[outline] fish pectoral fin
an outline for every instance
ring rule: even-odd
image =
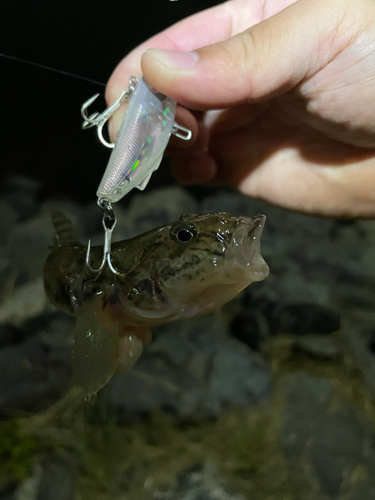
[[[144,344],[151,342],[152,337],[151,328],[127,328],[125,327],[120,334],[119,347],[119,354],[116,369],[116,374],[121,374],[130,370],[138,360],[142,353]]]
[[[140,190],[143,191],[146,187],[151,178],[153,172],[152,172],[146,176],[136,187]]]
[[[84,391],[85,397],[88,398],[97,393],[102,387],[106,385],[113,375],[118,361],[119,345],[119,334],[120,328],[114,326],[104,326],[98,323],[97,311],[98,301],[96,296],[95,300],[91,300],[78,311],[76,315],[76,322],[73,332],[74,343],[72,357],[72,379],[73,385],[79,385]]]

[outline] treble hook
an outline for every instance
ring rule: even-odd
[[[89,116],[87,112],[89,106],[96,100],[100,93],[94,95],[85,102],[84,103],[81,108],[81,115],[84,120],[82,125],[82,129],[88,129],[96,125],[98,136],[104,146],[114,149],[115,143],[111,143],[105,140],[103,136],[103,128],[105,124],[109,119],[122,104],[129,101],[131,95],[134,90],[138,80],[134,75],[129,78],[129,88],[122,92],[118,99],[109,107],[101,113],[96,112]]]
[[[98,203],[99,207],[103,210],[104,215],[103,216],[102,222],[104,229],[105,234],[104,241],[103,256],[102,261],[100,267],[96,269],[91,266],[90,262],[91,240],[89,240],[87,249],[86,258],[86,265],[92,273],[100,273],[103,269],[107,261],[107,263],[111,271],[115,274],[119,274],[112,264],[110,255],[111,251],[112,234],[117,222],[115,215],[110,202],[104,199],[98,199]]]

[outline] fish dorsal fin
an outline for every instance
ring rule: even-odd
[[[54,239],[54,244],[61,247],[70,246],[75,246],[79,244],[76,239],[75,235],[71,221],[64,213],[57,209],[53,209],[51,215],[51,219],[56,231]]]

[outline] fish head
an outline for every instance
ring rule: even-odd
[[[219,308],[252,282],[264,280],[270,271],[260,252],[260,241],[265,221],[265,215],[253,217],[232,217],[226,213],[203,214],[184,214],[179,221],[159,228],[143,236],[143,249],[133,270],[124,277],[123,284],[126,300],[126,308],[131,301],[132,314],[151,321],[159,322],[185,318],[212,311]]]
[[[265,216],[247,217],[232,217],[225,213],[218,213],[205,215],[184,214],[178,222],[170,227],[169,260],[163,259],[158,262],[157,273],[160,289],[185,305],[183,316],[189,316],[217,309],[233,297],[252,282],[263,280],[269,273],[268,267],[260,253],[260,241],[265,221]]]

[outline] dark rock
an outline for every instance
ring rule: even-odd
[[[0,491],[0,500],[16,500],[17,498],[17,491],[18,483],[16,482],[11,482]]]
[[[16,329],[8,325],[4,324],[0,324],[0,348],[2,348],[8,345],[10,345],[16,342],[18,338],[18,337]]]
[[[74,317],[58,311],[42,314],[31,318],[22,323],[17,329],[17,334],[20,339],[26,340],[35,335],[43,332],[44,333],[51,334],[51,338],[57,338],[61,337],[68,338],[70,335],[74,326],[75,321]]]
[[[221,408],[225,408],[231,405],[238,405],[245,406],[257,403],[260,400],[270,395],[271,384],[269,368],[263,358],[259,354],[249,351],[242,344],[228,340],[221,342],[217,349],[213,359],[212,373],[210,379],[211,392],[220,403]]]
[[[233,337],[249,346],[252,350],[259,351],[262,342],[268,338],[270,333],[270,329],[266,317],[260,312],[255,313],[251,311],[244,311],[238,314],[231,323],[230,330]]]
[[[226,483],[214,464],[207,460],[206,462],[188,468],[182,471],[178,474],[176,487],[168,491],[158,491],[154,493],[155,500],[243,500],[246,498],[233,490],[235,489]],[[247,500],[251,500],[249,497]]]
[[[331,383],[325,379],[311,376],[303,372],[301,372],[285,377],[283,384],[285,384],[284,393],[285,408],[282,420],[282,426],[280,436],[280,440],[283,447],[289,460],[293,464],[297,464],[301,457],[304,449],[317,423],[319,416],[324,416],[333,393],[333,388]]]
[[[0,323],[0,348],[19,343],[29,339],[41,333],[47,334],[51,334],[52,338],[63,337],[67,339],[71,334],[75,321],[74,317],[61,312],[48,312],[50,313],[40,314],[24,320],[17,326],[13,326],[8,323]],[[20,312],[25,314],[25,310]]]
[[[372,330],[369,334],[368,347],[371,352],[375,354],[375,330]]]
[[[242,344],[228,336],[219,316],[211,315],[207,317],[169,324],[157,329],[157,337],[154,343],[149,346],[130,373],[113,379],[105,391],[108,395],[110,411],[122,419],[148,413],[154,409],[161,408],[179,416],[197,418],[204,416],[217,417],[223,409],[231,405],[251,405],[270,394],[270,372],[268,366],[259,354],[251,351]]]
[[[19,272],[17,264],[8,256],[5,247],[0,247],[0,253],[3,253],[4,255],[0,257],[0,304],[6,302],[11,295],[14,289],[16,282],[18,278]]]
[[[119,421],[140,416],[145,416],[151,412],[160,409],[166,412],[185,417],[190,417],[203,414],[206,416],[218,411],[216,400],[211,403],[207,400],[207,396],[204,386],[182,367],[176,365],[170,359],[157,355],[149,356],[145,353],[131,372],[122,376],[114,377],[103,391],[108,394],[110,413],[114,414]]]
[[[358,286],[355,288],[349,285],[346,287],[342,286],[340,290],[340,302],[344,310],[364,310],[373,311],[373,307],[375,302],[375,289],[374,285],[367,287],[363,284],[362,288]]]
[[[2,197],[12,208],[17,214],[18,218],[28,218],[33,216],[36,212],[38,208],[38,197],[41,190],[41,184],[38,180],[24,176],[18,176],[17,175],[8,177],[1,185]]]
[[[19,219],[19,215],[9,202],[3,199],[0,199],[0,245],[4,246],[10,233]]]
[[[362,469],[361,474],[362,478],[358,479],[356,476],[352,484],[348,485],[347,489],[347,493],[342,497],[345,500],[375,500],[375,481],[374,474],[375,466],[374,462],[371,462],[365,466],[361,463]]]
[[[19,487],[17,489],[15,496],[16,500],[36,500],[36,497],[42,475],[42,467],[37,462],[33,468],[32,474],[27,477],[24,481],[20,483]]]
[[[356,366],[361,372],[365,383],[374,395],[375,393],[375,357],[373,353],[369,348],[371,341],[374,322],[374,313],[369,311],[353,312],[348,311],[344,318],[341,331],[356,362]]]
[[[328,334],[340,329],[340,316],[333,311],[317,304],[290,304],[280,307],[275,313],[274,322],[277,332],[301,335],[311,333],[315,333]]]
[[[351,469],[366,458],[370,449],[373,448],[373,432],[368,430],[373,427],[364,424],[356,411],[352,408],[343,405],[334,413],[329,413],[320,418],[312,439],[309,451],[309,462],[313,472],[323,493],[336,497],[340,492],[344,475],[350,473]]]
[[[0,353],[0,410],[5,413],[10,409],[36,411],[44,408],[60,397],[67,388],[70,380],[70,347],[66,339],[55,337],[41,333],[28,341],[2,349]]]
[[[36,497],[36,500],[73,500],[76,496],[76,478],[71,464],[66,461],[63,457],[56,455],[46,457],[42,464],[43,471]]]
[[[351,491],[353,485],[350,476],[356,465],[361,464],[366,468],[373,458],[375,452],[374,443],[374,430],[372,422],[367,418],[365,414],[341,401],[335,400],[335,407],[331,406],[333,391],[333,385],[326,379],[310,376],[301,372],[293,375],[288,375],[284,380],[284,394],[285,408],[283,416],[280,438],[287,457],[292,465],[302,464],[308,478],[319,491],[328,498],[337,498],[342,491]]]
[[[251,286],[247,287],[242,294],[244,310],[245,308],[247,312],[250,308],[251,313],[255,310],[260,312],[268,320],[273,317],[274,312],[277,306],[277,302],[266,296],[262,287],[266,288],[266,281],[262,282],[255,283]]]
[[[293,344],[293,353],[300,354],[304,354],[309,357],[313,359],[322,360],[331,360],[338,357],[342,354],[342,350],[340,346],[335,339],[330,338],[330,337],[314,335],[315,336],[309,336],[298,338]]]
[[[45,261],[49,252],[49,246],[52,244],[54,232],[49,215],[45,214],[41,214],[16,225],[10,235],[9,240],[9,254],[17,265],[19,271],[18,284],[25,281],[32,280],[42,275]]]
[[[356,237],[363,239],[366,235],[364,228],[359,225],[357,220],[351,219],[335,219],[332,224],[329,235],[333,239],[337,239],[338,237],[343,235],[343,233],[348,232],[351,237],[354,232]]]
[[[41,277],[39,277],[32,281],[29,281],[15,288],[13,292],[4,303],[0,305],[0,324],[9,324],[17,327],[23,324],[26,320],[43,315],[52,308],[45,294],[43,281]]]

